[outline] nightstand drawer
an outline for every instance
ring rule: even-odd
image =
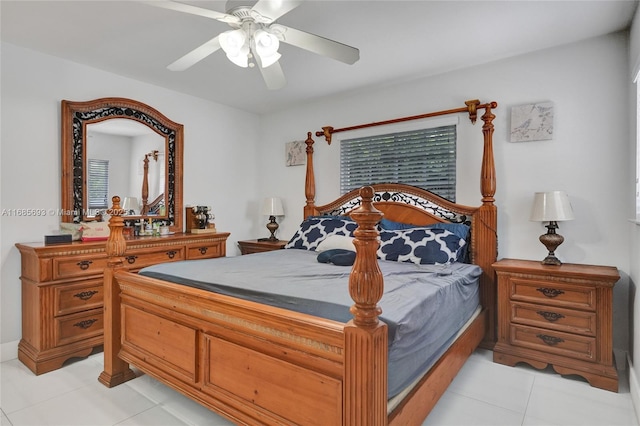
[[[561,356],[590,361],[596,361],[596,338],[559,332],[541,328],[512,324],[510,330],[510,345],[527,348]]]
[[[57,316],[103,307],[103,278],[89,281],[84,281],[77,284],[67,284],[55,286],[54,290],[55,304],[56,309],[54,315]]]
[[[102,308],[55,318],[55,345],[63,345],[82,340],[103,334],[103,309]]]
[[[549,281],[512,277],[510,280],[511,292],[511,300],[534,303],[541,303],[547,305],[595,311],[596,307],[596,288],[576,285],[567,285],[562,283]]]
[[[559,308],[546,305],[519,303],[513,302],[511,305],[511,321],[516,323],[546,328],[571,333],[578,333],[591,336],[596,336],[597,318],[595,312],[589,312]]]

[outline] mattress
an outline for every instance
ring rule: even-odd
[[[422,374],[446,349],[479,305],[479,292],[478,281],[482,271],[478,266],[460,263],[445,265],[418,265],[411,263],[378,260],[384,279],[384,293],[379,303],[382,310],[380,319],[388,325],[389,337],[388,397],[395,396]],[[287,249],[242,256],[166,263],[144,268],[139,273],[143,275],[257,302],[346,323],[352,318],[349,308],[354,303],[349,294],[348,283],[351,267],[316,262],[318,252],[296,249]]]

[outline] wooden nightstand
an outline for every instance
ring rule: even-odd
[[[564,375],[575,374],[584,377],[592,386],[618,392],[618,378],[613,356],[612,341],[612,290],[619,277],[616,267],[569,264],[554,266],[543,265],[538,261],[503,259],[493,264],[498,277],[498,341],[494,349],[494,362],[512,366],[521,361],[540,370],[551,364],[557,373]]]
[[[238,244],[243,255],[261,252],[265,252],[275,250],[283,249],[288,242],[284,240],[270,241],[258,241],[260,240],[252,240],[238,241]]]

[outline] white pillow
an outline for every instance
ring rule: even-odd
[[[319,244],[316,249],[317,252],[320,252],[333,249],[342,249],[352,251],[356,251],[355,247],[353,243],[354,238],[349,236],[339,235],[332,234],[328,236],[323,240]]]

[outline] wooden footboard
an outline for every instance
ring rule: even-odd
[[[267,424],[336,425],[342,423],[344,351],[344,324],[166,282],[125,272],[120,272],[115,275],[121,289],[121,343],[120,358],[194,399],[240,424]]]

